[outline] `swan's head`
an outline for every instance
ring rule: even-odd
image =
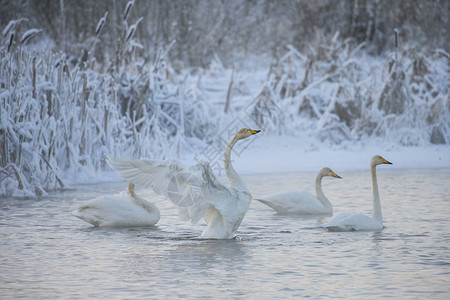
[[[326,167],[321,170],[322,177],[323,176],[329,176],[342,179],[342,178],[329,168],[327,167]]]
[[[375,155],[371,160],[371,165],[374,166],[382,164],[392,164],[392,163],[388,161],[379,155]]]
[[[245,128],[241,128],[243,129],[240,129],[236,135],[236,136],[238,140],[247,138],[251,136],[260,132],[262,130],[256,130]]]

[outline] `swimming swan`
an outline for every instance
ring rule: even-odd
[[[223,185],[215,176],[208,162],[200,162],[190,167],[183,167],[177,160],[149,160],[145,159],[135,160],[123,160],[107,156],[107,162],[120,176],[137,184],[151,188],[157,193],[167,196],[173,203],[180,207],[185,216],[195,224],[202,216],[208,224],[202,233],[202,237],[220,239],[232,239],[249,207],[252,197],[244,182],[234,169],[230,159],[232,148],[238,140],[245,139],[261,131],[243,128],[238,131],[225,148],[223,159],[225,170],[229,180],[230,187]]]
[[[341,178],[329,168],[322,168],[316,176],[315,185],[316,196],[313,195],[305,191],[291,191],[275,193],[257,198],[255,200],[267,205],[276,211],[280,214],[332,214],[332,205],[325,196],[322,190],[321,183],[323,176],[329,176],[337,178]]]
[[[379,155],[375,155],[371,160],[371,171],[373,191],[373,216],[372,218],[366,215],[349,213],[342,213],[338,215],[328,223],[321,226],[331,231],[377,231],[382,230],[383,226],[380,198],[378,189],[376,173],[376,166],[382,164],[393,164]]]
[[[160,220],[160,211],[155,205],[137,196],[134,191],[134,185],[131,181],[128,186],[128,192],[122,192],[116,195],[103,196],[92,200],[86,204],[81,206],[76,210],[72,212],[73,215],[95,226],[126,227],[136,227],[153,226]]]

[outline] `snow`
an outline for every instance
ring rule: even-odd
[[[373,155],[378,154],[393,163],[393,169],[429,169],[450,168],[450,145],[438,145],[419,147],[406,147],[402,146],[388,147],[381,147],[374,143],[366,145],[353,145],[345,149],[312,143],[305,145],[300,137],[266,137],[262,136],[243,152],[241,156],[235,159],[235,168],[243,174],[264,173],[307,172],[317,172],[324,167],[329,167],[336,172],[369,169],[370,161]]]
[[[32,37],[41,32],[43,31],[41,29],[33,28],[28,30],[22,35],[21,41],[22,45],[24,43]]]
[[[245,150],[241,151],[239,141],[235,146],[232,156],[233,165],[240,174],[270,174],[290,172],[316,172],[325,167],[329,167],[338,173],[342,171],[364,170],[369,168],[371,157],[377,154],[382,156],[393,164],[392,169],[431,169],[450,168],[450,145],[433,145],[417,147],[394,146],[375,142],[365,144],[357,143],[343,147],[329,146],[319,143],[315,139],[297,136],[283,136],[267,135],[263,131],[256,136],[248,138],[253,140]],[[180,159],[187,165],[191,165],[197,162],[195,158],[199,153],[183,153]],[[219,164],[222,164],[222,151],[217,151]],[[215,172],[223,172],[223,168],[219,170]]]
[[[104,16],[100,19],[96,27],[96,35],[99,35],[101,32],[105,24],[107,16],[108,16],[108,12],[105,12]]]

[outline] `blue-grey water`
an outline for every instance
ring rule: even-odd
[[[114,194],[126,188],[126,182],[78,186],[74,190],[59,192],[38,200],[0,199],[0,294],[2,299],[21,298],[101,298],[122,299],[137,298],[234,299],[318,298],[373,299],[391,298],[412,299],[450,299],[450,170],[397,170],[388,166],[379,166],[378,174],[385,228],[380,232],[328,232],[318,227],[331,217],[308,218],[279,216],[266,206],[254,200],[234,240],[198,240],[203,224],[193,226],[180,220],[176,211],[167,200],[140,189],[136,192],[144,195],[161,209],[161,219],[157,226],[149,228],[96,228],[72,216],[71,212],[77,205],[103,194]],[[371,184],[369,171],[355,171],[341,172],[334,170],[345,179],[323,179],[324,192],[334,204],[334,214],[345,212],[371,213]],[[314,173],[290,173],[286,174],[264,174],[243,176],[254,196],[277,191],[295,189],[313,191]]]

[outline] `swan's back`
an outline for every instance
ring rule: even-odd
[[[285,192],[280,192],[260,197],[254,199],[267,205],[276,211],[280,214],[320,214],[331,213],[331,210],[324,207],[317,198],[317,197],[305,191],[289,191]]]
[[[325,228],[330,231],[378,231],[383,229],[383,225],[378,221],[366,215],[362,214],[345,213],[341,213],[334,218],[328,223],[321,226]]]
[[[138,199],[146,206],[138,205],[132,197],[126,192],[121,192],[120,194],[104,196],[94,199],[81,206],[71,214],[95,226],[128,227],[134,227],[153,226],[159,221],[160,217],[159,209],[151,203],[140,198]]]

